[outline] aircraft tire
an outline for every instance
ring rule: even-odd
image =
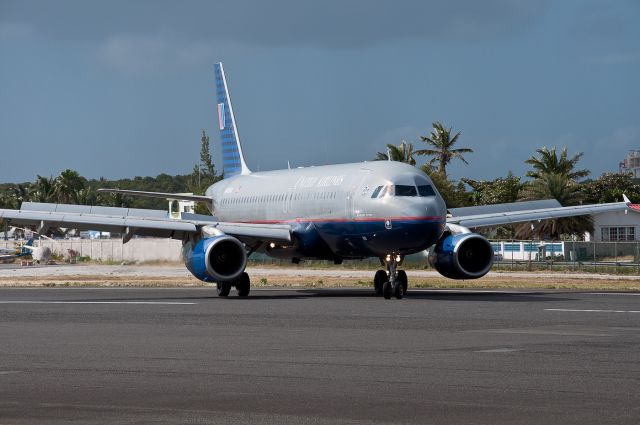
[[[374,291],[376,296],[382,296],[384,283],[387,279],[387,275],[385,271],[383,270],[379,270],[375,272],[374,281]]]
[[[402,299],[403,297],[403,284],[398,279],[395,284],[393,290],[394,295],[396,299]]]
[[[231,288],[231,283],[229,282],[218,282],[217,285],[217,293],[219,297],[226,297],[229,295]]]
[[[243,272],[237,280],[235,285],[236,287],[237,295],[241,297],[246,297],[249,295],[250,289],[250,279],[249,275],[245,272]]]
[[[400,283],[401,281],[402,287],[403,295],[406,295],[408,286],[408,278],[406,272],[403,270],[398,270],[397,275],[397,279]]]
[[[393,289],[390,282],[389,281],[385,281],[383,285],[383,291],[382,289],[383,297],[386,299],[390,299],[392,295],[393,291]]]

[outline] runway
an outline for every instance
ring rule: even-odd
[[[412,290],[404,300],[385,300],[373,297],[370,289],[254,290],[249,298],[216,298],[214,289],[116,288],[0,288],[0,424],[113,423],[226,423],[293,423],[312,424],[419,423],[528,424],[640,423],[640,295],[620,293]]]

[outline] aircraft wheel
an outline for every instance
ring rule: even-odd
[[[397,279],[402,285],[403,296],[404,294],[405,296],[407,291],[408,285],[408,278],[406,272],[403,270],[398,270],[397,275]]]
[[[382,289],[383,297],[386,299],[390,299],[392,295],[393,289],[390,282],[389,281],[385,281],[383,285],[383,291]]]
[[[403,297],[403,287],[402,282],[398,281],[396,281],[393,289],[393,292],[396,299],[402,299]]]
[[[245,297],[249,295],[250,289],[250,279],[249,275],[245,272],[243,272],[237,280],[235,285],[236,287],[237,295],[241,297]]]
[[[231,283],[229,282],[218,282],[217,285],[217,292],[218,296],[222,297],[226,297],[229,295],[231,288]]]
[[[374,280],[374,287],[375,295],[377,296],[381,296],[383,292],[383,287],[384,283],[387,279],[387,275],[385,271],[383,270],[379,270],[375,273]]]

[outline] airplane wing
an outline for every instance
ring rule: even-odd
[[[189,194],[156,192],[142,191],[117,189],[99,188],[97,192],[119,194],[132,196],[147,197],[158,198],[170,200],[182,200],[200,202],[211,204],[212,202],[212,198],[205,196]]]
[[[39,233],[43,233],[50,227],[72,228],[82,230],[98,230],[124,234],[125,243],[135,235],[183,239],[191,234],[198,234],[203,226],[214,227],[241,240],[246,239],[287,243],[291,242],[291,227],[287,225],[271,224],[254,224],[222,222],[211,216],[195,214],[183,214],[181,219],[170,218],[167,211],[127,208],[24,202],[20,210],[0,209],[0,219],[7,219],[13,224],[36,226]]]
[[[567,217],[573,216],[588,215],[613,211],[623,211],[629,209],[630,201],[625,196],[623,202],[563,207],[524,210],[522,211],[509,211],[451,217],[447,217],[447,224],[452,224],[470,228],[488,227],[502,225]]]

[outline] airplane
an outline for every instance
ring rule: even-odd
[[[346,259],[379,258],[382,268],[374,275],[374,293],[387,299],[404,297],[408,286],[407,274],[401,267],[405,256],[429,249],[428,262],[442,275],[452,279],[478,279],[490,271],[493,261],[493,249],[485,237],[470,229],[627,209],[629,199],[615,203],[488,213],[447,218],[446,205],[430,178],[414,166],[399,162],[379,161],[329,165],[252,173],[245,161],[222,63],[216,63],[214,68],[218,123],[222,142],[223,168],[224,179],[210,186],[203,195],[192,195],[109,189],[100,191],[126,195],[203,202],[212,215],[182,213],[179,218],[172,218],[167,211],[24,202],[19,210],[0,209],[0,218],[35,227],[40,234],[52,226],[122,233],[124,244],[135,235],[165,237],[182,240],[182,256],[187,269],[200,281],[216,283],[218,296],[227,297],[233,287],[241,298],[250,293],[250,278],[245,270],[248,257],[256,252],[297,263],[306,259],[323,259],[339,264]]]
[[[0,263],[9,263],[14,261],[20,258],[32,255],[33,243],[33,239],[29,239],[28,241],[21,246],[11,249],[0,249]]]

